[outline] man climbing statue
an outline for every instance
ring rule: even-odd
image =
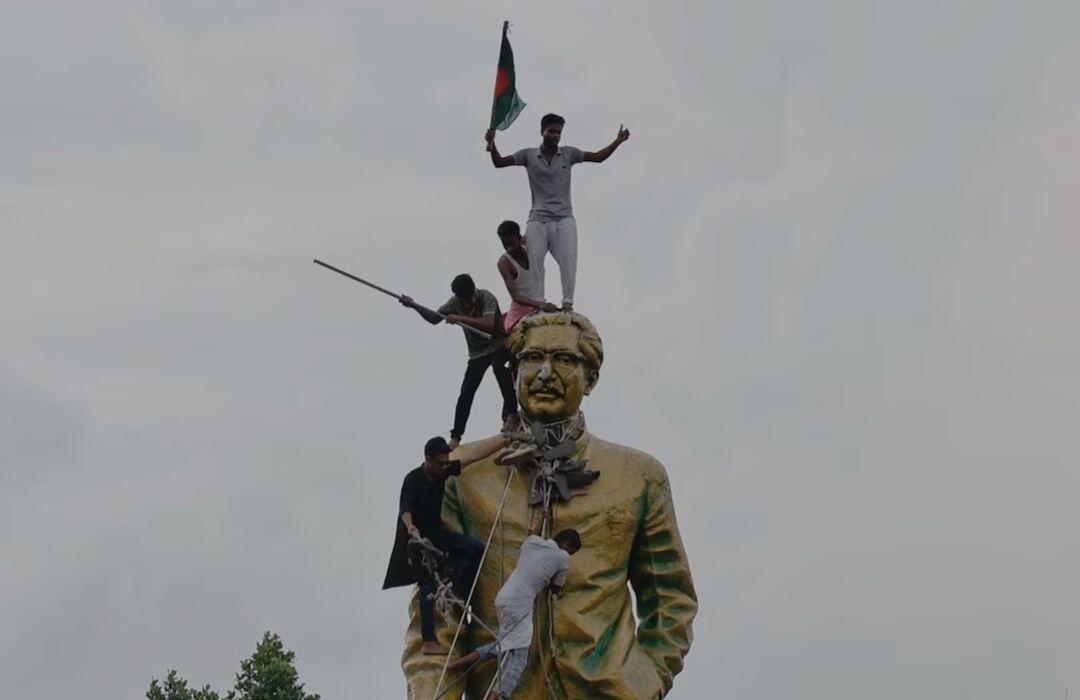
[[[482,443],[480,448],[471,450],[464,460],[450,460],[451,449],[443,437],[433,437],[424,445],[424,462],[405,476],[401,490],[395,540],[383,587],[385,589],[417,583],[419,587],[419,613],[423,639],[422,654],[445,655],[449,650],[438,643],[435,632],[434,595],[436,591],[435,582],[430,574],[409,561],[407,549],[409,539],[427,539],[436,547],[448,553],[453,571],[453,592],[461,600],[467,596],[483,551],[483,544],[474,538],[446,530],[441,519],[445,485],[448,477],[460,475],[462,469],[496,451],[506,442],[500,438]]]
[[[525,236],[529,258],[536,261],[539,269],[540,289],[544,289],[544,260],[548,251],[559,265],[561,281],[563,310],[570,310],[573,305],[576,280],[578,236],[571,203],[570,188],[572,166],[582,162],[604,162],[631,134],[621,125],[613,142],[599,151],[586,152],[574,147],[559,145],[565,121],[564,117],[549,113],[541,118],[542,143],[540,147],[522,149],[509,156],[501,156],[495,144],[495,129],[488,130],[485,136],[493,165],[498,168],[516,165],[526,167],[531,193],[531,206]]]
[[[565,583],[571,556],[581,549],[580,535],[573,529],[563,530],[550,539],[541,538],[543,523],[541,511],[536,510],[529,535],[521,545],[521,552],[514,570],[495,598],[495,605],[499,626],[497,639],[481,646],[448,666],[449,671],[468,669],[476,663],[488,659],[498,657],[500,667],[497,687],[491,690],[484,700],[508,700],[518,686],[527,665],[533,634],[532,616],[537,595],[546,588],[557,593]]]

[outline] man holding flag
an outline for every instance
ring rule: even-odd
[[[542,145],[538,148],[522,149],[510,156],[501,156],[495,144],[495,130],[506,130],[526,105],[517,94],[512,50],[506,35],[508,23],[504,24],[490,128],[485,137],[494,167],[501,168],[516,165],[526,167],[529,180],[532,202],[525,237],[529,259],[537,261],[539,280],[542,290],[544,278],[543,262],[549,251],[559,265],[562,289],[562,305],[564,310],[572,310],[576,278],[577,256],[577,231],[570,198],[570,168],[580,162],[604,162],[631,133],[621,125],[613,142],[599,151],[586,152],[574,147],[559,147],[565,119],[557,114],[547,114],[541,120]]]

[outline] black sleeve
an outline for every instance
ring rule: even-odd
[[[406,512],[411,513],[415,519],[417,511],[417,503],[414,473],[410,472],[404,479],[401,491],[399,506],[399,516]]]

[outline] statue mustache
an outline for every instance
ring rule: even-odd
[[[550,393],[561,398],[564,394],[560,389],[556,387],[554,381],[550,379],[546,379],[538,378],[529,384],[528,391],[530,394],[541,393]]]

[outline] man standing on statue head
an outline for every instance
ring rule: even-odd
[[[571,167],[582,162],[604,162],[631,134],[621,125],[613,142],[599,151],[585,152],[578,148],[559,145],[566,119],[550,112],[541,118],[542,143],[539,147],[522,149],[509,156],[501,156],[495,144],[495,130],[489,130],[485,136],[494,167],[501,168],[516,165],[526,168],[531,191],[532,205],[529,215],[525,238],[530,260],[535,261],[538,267],[540,290],[544,289],[544,258],[549,251],[559,265],[562,291],[562,306],[564,310],[572,310],[576,280],[578,236],[570,197]]]

